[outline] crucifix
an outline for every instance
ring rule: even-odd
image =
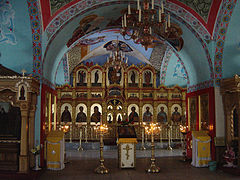
[[[22,73],[23,78],[26,72],[26,70],[24,69],[21,71]]]
[[[128,144],[127,144],[125,148],[122,149],[125,150],[126,150],[126,155],[128,161],[130,155],[129,154],[129,150],[133,149],[131,148],[130,148]]]

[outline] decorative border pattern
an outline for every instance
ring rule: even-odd
[[[213,37],[213,39],[215,39],[219,29],[223,15],[225,14],[223,14],[224,12],[224,6],[225,0],[223,0],[220,11],[219,11],[215,26]]]
[[[236,4],[237,0],[225,0],[223,4],[224,8],[223,12],[223,16],[221,17],[221,21],[220,25],[218,29],[218,33],[216,35],[216,43],[215,58],[214,62],[215,70],[215,82],[216,86],[220,86],[220,81],[222,78],[222,67],[223,55],[224,45],[228,27],[233,11]]]
[[[38,3],[38,0],[27,0],[30,19],[32,31],[33,50],[33,77],[35,77],[37,79],[41,79],[42,75],[42,60],[41,62],[42,56],[42,36],[41,21],[41,17],[40,12],[38,7],[40,7]]]
[[[108,6],[116,4],[127,4],[130,2],[126,1],[114,1],[110,2],[106,0],[97,0],[99,1],[93,0],[89,0],[86,4],[86,1],[81,1],[75,4],[69,8],[63,11],[55,17],[54,18],[48,25],[45,30],[48,40],[56,33],[57,33],[57,30],[63,26],[66,22],[70,20],[71,21],[73,17],[78,15],[83,14],[88,11],[104,6]],[[192,26],[203,38],[204,39],[209,40],[211,36],[210,34],[198,19],[195,17],[189,12],[182,7],[178,5],[171,2],[168,2],[165,7],[167,9],[176,14],[182,18]],[[156,6],[160,6],[160,1],[156,1],[158,2],[155,2]],[[135,4],[134,0],[131,4]]]
[[[204,1],[196,0],[190,0],[192,1],[186,0],[177,0],[179,1],[187,6],[188,6],[196,12],[202,17],[205,22],[207,21],[211,11],[211,7],[213,2],[213,0]]]
[[[192,29],[193,28],[198,34],[202,36],[202,38],[206,40],[210,40],[211,36],[209,32],[207,30],[196,17],[191,14],[191,13],[180,6],[176,4],[172,3],[170,3],[167,5],[167,9],[171,12],[171,16],[174,12],[175,16],[181,17],[184,21],[188,22],[189,26],[190,24]]]
[[[69,77],[69,69],[68,60],[66,54],[65,54],[62,60],[63,62],[64,77],[65,83],[69,83],[70,78]]]
[[[67,53],[65,53],[62,58],[59,62],[55,73],[54,84],[57,85],[59,84],[56,84],[57,73],[60,66],[61,62],[63,63],[64,76],[64,80],[65,84],[70,82],[69,73],[69,67],[67,57]]]
[[[173,50],[168,46],[165,52],[165,57],[164,55],[163,59],[161,63],[160,74],[160,84],[165,84],[166,75],[168,64],[173,53]]]
[[[209,88],[214,86],[214,81],[212,80],[207,80],[209,81],[205,81],[195,85],[189,86],[188,85],[187,91],[188,93],[197,91],[203,89]]]

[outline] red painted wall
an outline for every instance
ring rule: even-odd
[[[214,87],[209,88],[205,89],[204,89],[190,93],[187,93],[186,98],[187,104],[187,108],[188,106],[188,98],[192,97],[196,97],[197,99],[196,120],[196,130],[199,130],[199,102],[198,98],[199,96],[204,94],[208,94],[209,100],[209,127],[211,127],[209,131],[209,135],[211,136],[211,152],[212,160],[215,160],[215,154],[214,137],[216,136],[216,132],[215,113],[215,102]],[[191,132],[190,131],[188,135],[187,147],[191,146],[190,145],[191,136]],[[187,154],[188,158],[192,158],[192,153],[191,149],[188,148],[187,150]],[[187,124],[189,127],[188,122],[188,107],[187,109],[186,117],[187,121]]]

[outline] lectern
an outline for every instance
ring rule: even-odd
[[[122,127],[118,127],[118,158],[119,168],[135,168],[136,166],[136,145],[137,141],[136,134],[135,130],[133,126],[120,126]]]

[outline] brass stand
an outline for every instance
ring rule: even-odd
[[[139,149],[143,150],[147,150],[146,149],[144,145],[144,126],[142,129],[142,139],[141,148]]]
[[[95,173],[100,174],[107,174],[109,173],[109,169],[107,169],[104,165],[103,150],[103,145],[104,147],[103,142],[103,133],[100,129],[100,165],[95,169]]]
[[[82,144],[82,130],[80,126],[79,133],[79,148],[76,150],[80,151],[83,151]]]
[[[152,130],[151,135],[152,135],[151,138],[151,164],[149,168],[145,170],[149,173],[158,173],[160,172],[160,168],[155,165],[155,160],[156,162],[155,155],[155,151],[154,136],[154,132],[152,131],[154,131],[152,128],[151,132]]]
[[[183,160],[181,161],[186,162],[187,161],[186,148],[186,138],[187,132],[181,132],[183,135],[184,139],[183,142],[184,140],[183,145]]]
[[[171,143],[171,126],[168,126],[168,145],[167,150],[172,150]]]

